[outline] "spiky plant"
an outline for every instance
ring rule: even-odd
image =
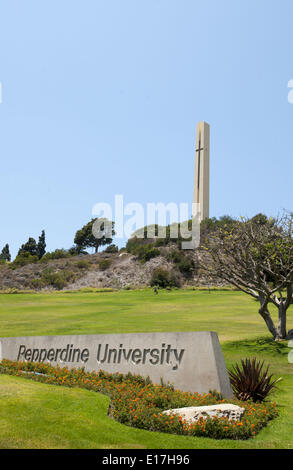
[[[268,375],[269,365],[264,368],[264,362],[258,361],[254,358],[250,359],[241,360],[241,365],[236,363],[229,372],[230,381],[235,397],[243,401],[253,400],[253,402],[263,402],[269,394],[276,388],[275,385],[280,379],[274,379],[272,374]]]

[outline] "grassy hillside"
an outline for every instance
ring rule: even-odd
[[[289,350],[286,343],[272,343],[263,323],[257,312],[257,304],[248,297],[238,292],[228,291],[160,291],[157,297],[151,290],[97,293],[73,293],[0,295],[0,336],[60,334],[82,334],[132,332],[213,330],[218,332],[225,358],[228,367],[240,358],[256,356],[269,362],[274,373],[282,379],[274,396],[279,408],[280,416],[272,422],[253,439],[246,441],[213,440],[206,438],[195,438],[150,432],[128,427],[114,421],[107,416],[109,399],[103,395],[80,389],[70,389],[33,382],[23,378],[0,375],[0,431],[0,448],[186,448],[293,448],[293,365],[288,363],[287,355]]]
[[[212,330],[217,332],[221,341],[251,338],[267,334],[264,322],[257,312],[258,304],[251,298],[239,292],[231,291],[203,291],[184,290],[161,291],[156,296],[150,288],[144,290],[91,293],[80,293],[17,294],[13,295],[0,294],[0,336],[86,334],[173,331],[201,331]],[[290,327],[290,311],[289,313],[289,329]]]

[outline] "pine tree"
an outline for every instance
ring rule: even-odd
[[[18,256],[19,255],[26,253],[29,253],[34,256],[35,255],[37,254],[37,244],[35,240],[35,239],[30,237],[26,243],[22,245],[18,252]]]
[[[39,235],[39,240],[37,246],[37,255],[40,260],[43,257],[46,252],[45,234],[45,232],[43,229],[40,236]]]
[[[1,253],[0,256],[0,260],[12,261],[11,260],[11,255],[9,250],[9,246],[7,243],[3,248]]]
[[[98,219],[96,218],[91,220],[88,224],[84,225],[81,229],[77,231],[75,235],[74,242],[79,250],[85,248],[90,247],[94,247],[96,254],[100,246],[108,245],[112,243],[113,239],[112,237],[115,235],[114,226],[115,222],[109,221],[108,219],[102,218]],[[99,235],[97,239],[95,228],[96,224],[96,229]]]

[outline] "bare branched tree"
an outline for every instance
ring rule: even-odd
[[[220,228],[213,233],[205,240],[203,248],[208,254],[201,263],[201,268],[213,276],[223,279],[259,301],[260,305],[259,312],[275,340],[285,339],[287,335],[286,319],[288,309],[293,299],[293,213],[285,213],[277,219],[268,219],[261,214],[249,220],[241,220]],[[278,308],[278,322],[275,326],[269,310],[270,303]]]

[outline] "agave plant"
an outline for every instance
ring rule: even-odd
[[[250,359],[241,360],[241,365],[235,364],[229,372],[230,381],[235,397],[243,401],[251,400],[254,402],[261,402],[276,388],[275,384],[281,379],[274,379],[272,374],[268,375],[269,365],[264,368],[264,362],[258,361],[254,357],[251,361]]]

